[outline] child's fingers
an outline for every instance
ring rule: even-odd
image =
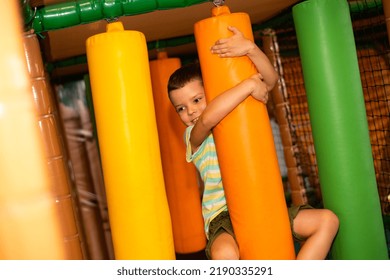
[[[269,96],[269,92],[267,91],[264,97],[264,103],[265,105],[268,101]]]
[[[260,80],[263,81],[264,81],[264,78],[261,73],[258,73],[259,77]]]
[[[226,48],[218,47],[212,47],[211,50],[212,53],[217,54],[223,54],[227,53],[228,50]]]
[[[214,46],[218,46],[223,45],[227,43],[228,39],[223,38],[218,40],[214,43]]]
[[[257,78],[261,80],[262,81],[264,81],[264,79],[261,73],[257,73],[252,76],[255,78]]]
[[[240,31],[234,26],[228,26],[228,30],[235,34],[239,33]]]
[[[263,103],[266,104],[267,104],[269,98],[269,94],[267,90],[267,92],[261,96],[258,100]]]
[[[225,44],[216,44],[218,45],[213,45],[210,49],[212,53],[217,54],[225,54],[229,52],[229,47]]]

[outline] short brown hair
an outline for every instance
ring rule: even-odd
[[[168,83],[168,95],[170,95],[170,92],[181,88],[191,81],[195,80],[199,80],[202,81],[201,69],[199,63],[191,63],[183,66],[175,71],[170,77]]]

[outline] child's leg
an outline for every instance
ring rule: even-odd
[[[218,260],[239,260],[239,252],[238,245],[236,241],[232,225],[228,211],[223,211],[214,218],[211,222],[209,228],[209,240],[206,247],[206,255],[209,259]]]
[[[239,251],[238,246],[235,240],[232,235],[231,235],[225,231],[221,233],[214,239],[214,240],[211,246],[211,258],[214,260],[238,260],[239,258]]]
[[[297,256],[297,259],[325,259],[330,249],[335,236],[337,233],[339,225],[339,221],[336,215],[331,211],[327,209],[301,209],[295,218],[293,224],[293,228],[296,233],[308,239],[303,244]]]

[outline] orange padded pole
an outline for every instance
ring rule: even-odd
[[[265,105],[249,97],[221,122],[213,131],[215,138],[228,207],[239,246],[241,259],[294,259],[295,255],[291,232],[289,225],[288,215],[272,132],[267,110]],[[195,23],[195,36],[207,99],[211,100],[220,94],[256,72],[255,67],[247,57],[221,58],[210,53],[210,47],[220,38],[225,38],[231,36],[228,26],[235,26],[243,32],[244,36],[253,40],[253,35],[249,16],[244,13],[230,13],[228,6],[220,6],[212,9],[212,17]]]
[[[191,253],[203,250],[205,248],[206,240],[204,230],[198,181],[195,166],[185,161],[185,146],[183,137],[185,126],[178,117],[168,98],[167,86],[170,75],[181,66],[180,58],[168,58],[167,52],[159,52],[156,60],[150,61],[150,66],[155,109],[159,138],[161,157],[165,184],[171,216],[175,248],[176,253]]]
[[[7,24],[7,28],[0,29],[0,35],[2,39],[0,46],[0,165],[1,186],[0,191],[0,220],[2,224],[0,228],[0,259],[26,260],[31,259],[65,259],[65,252],[61,237],[60,223],[57,215],[55,203],[52,197],[52,191],[44,153],[44,148],[37,125],[37,117],[31,94],[31,88],[26,61],[23,50],[22,31],[20,12],[17,1],[0,1],[0,24]]]

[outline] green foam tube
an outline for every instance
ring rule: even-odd
[[[388,254],[372,155],[366,114],[351,20],[347,0],[310,0],[299,3],[293,7],[293,16],[302,63],[310,116],[319,172],[319,176],[325,208],[331,209],[338,215],[340,222],[340,228],[331,251],[332,258],[343,260],[373,260],[388,259]]]

